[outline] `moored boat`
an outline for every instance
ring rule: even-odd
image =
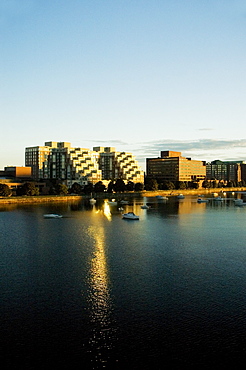
[[[91,205],[94,205],[96,203],[96,199],[92,198],[89,200],[89,201]]]
[[[218,196],[213,199],[216,201],[223,201],[223,198],[219,196]]]
[[[135,215],[135,213],[133,212],[127,212],[129,213],[122,214],[122,218],[125,219],[135,220],[139,220],[139,216]]]
[[[108,201],[108,204],[111,206],[116,206],[117,205],[117,201],[113,200],[112,201]]]
[[[142,205],[141,208],[144,209],[149,209],[151,207],[147,205]]]
[[[46,218],[61,218],[64,216],[57,214],[44,214],[43,217]]]
[[[235,199],[234,203],[236,207],[237,206],[245,206],[246,204],[246,202],[243,201],[243,199]]]
[[[206,203],[210,201],[207,199],[198,198],[197,201],[199,203]]]

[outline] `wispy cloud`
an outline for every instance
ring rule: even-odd
[[[212,131],[215,129],[211,128],[199,128],[198,131]]]
[[[128,143],[120,140],[100,140],[94,139],[96,140],[85,140],[86,142],[95,143],[97,144],[95,145],[102,144],[104,146],[109,146],[109,147],[113,145],[113,146],[118,145],[129,145]]]
[[[168,150],[183,151],[190,150],[188,151],[206,150],[204,151],[211,150],[231,149],[234,148],[246,148],[246,139],[236,140],[226,140],[200,139],[202,140],[187,141],[183,141],[163,140],[148,142],[140,144],[138,151],[145,150],[149,152],[154,152],[162,150]]]
[[[150,157],[156,157],[160,156],[160,151],[164,150],[177,151],[181,152],[183,156],[187,157],[191,157],[194,159],[209,161],[217,159],[226,160],[246,160],[246,139],[236,140],[224,140],[202,139],[200,140],[183,141],[167,140],[162,140],[139,143],[134,146],[134,152],[138,160],[142,167],[144,167],[146,158]]]

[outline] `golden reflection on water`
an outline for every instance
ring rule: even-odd
[[[104,202],[103,209],[104,214],[109,221],[113,220],[112,219],[110,208],[109,204],[106,202]]]
[[[90,317],[92,332],[89,342],[90,350],[92,356],[92,360],[94,364],[106,367],[110,356],[110,352],[113,348],[114,336],[114,331],[111,318],[112,310],[112,304],[110,295],[108,271],[105,250],[105,239],[104,228],[100,226],[91,226],[88,231],[90,235],[94,240],[94,247],[93,256],[90,262],[89,283],[89,293],[88,300],[90,312]]]

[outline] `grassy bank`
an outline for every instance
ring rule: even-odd
[[[187,195],[193,195],[217,193],[229,192],[246,191],[246,187],[240,187],[236,188],[235,187],[231,188],[216,188],[202,189],[198,189],[172,190],[168,190],[150,191],[146,191],[142,192],[142,195],[147,197],[159,195],[163,195],[165,196],[169,195],[175,196],[182,193],[182,194]]]
[[[14,197],[0,198],[0,204],[13,204],[17,203],[19,204],[24,203],[22,204],[33,203],[48,203],[67,202],[80,201],[82,198],[82,196],[20,196],[18,197]]]

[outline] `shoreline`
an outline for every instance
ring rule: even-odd
[[[137,197],[154,197],[158,195],[169,196],[176,196],[180,194],[189,195],[209,194],[213,193],[234,192],[246,192],[246,187],[239,187],[237,188],[217,188],[201,189],[167,190],[149,191],[135,192],[113,193],[99,193],[95,194],[95,198],[106,198],[110,199],[114,198]],[[45,203],[74,202],[78,202],[84,199],[88,199],[92,196],[86,195],[67,195],[63,196],[57,195],[41,195],[39,196],[27,196],[0,198],[0,204],[24,204]]]

